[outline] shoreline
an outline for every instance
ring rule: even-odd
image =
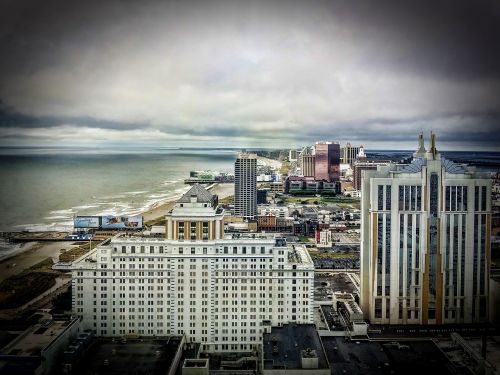
[[[10,276],[21,272],[49,256],[57,261],[62,249],[68,250],[76,246],[72,241],[54,242],[51,241],[46,243],[34,241],[23,244],[16,244],[12,243],[12,249],[6,250],[6,254],[0,254],[0,282],[4,279]],[[172,196],[156,202],[148,209],[137,214],[144,216],[144,222],[162,219],[170,209],[172,209],[175,203],[183,194],[176,194]],[[219,195],[219,199],[229,196],[234,194],[234,184],[223,184],[215,183],[208,186],[208,190],[215,194]],[[24,260],[25,257],[30,260]]]
[[[166,215],[168,211],[172,209],[176,201],[184,194],[179,194],[173,197],[165,199],[164,201],[153,204],[153,207],[148,210],[141,213],[143,217],[144,222],[155,220],[159,219]],[[220,199],[233,195],[234,195],[234,183],[214,183],[209,185],[207,189],[213,194],[217,194]]]
[[[9,277],[19,274],[49,257],[56,263],[62,250],[69,250],[77,246],[72,242],[49,242],[45,243],[35,242],[31,247],[20,252],[14,253],[0,260],[0,282],[1,282]]]

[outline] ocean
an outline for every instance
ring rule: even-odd
[[[233,172],[236,150],[198,149],[103,149],[25,148],[21,149],[3,148],[0,153],[0,231],[41,230],[71,230],[74,215],[133,215],[146,210],[156,203],[178,195],[188,190],[189,186],[183,183],[184,179],[189,177],[190,170],[203,170],[208,169],[223,172]]]
[[[119,149],[61,148],[0,148],[0,231],[41,230],[71,230],[74,215],[132,215],[146,210],[156,203],[178,195],[190,188],[182,182],[189,177],[189,170],[203,170],[208,169],[223,172],[233,172],[237,149],[176,149],[158,148],[154,149],[136,148]],[[476,164],[478,169],[490,171],[500,171],[500,152],[442,152],[444,156],[456,161]],[[367,155],[379,158],[390,158],[397,161],[411,156],[412,151],[374,151],[366,150]]]

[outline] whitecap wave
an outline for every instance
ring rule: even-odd
[[[183,179],[178,179],[174,180],[166,180],[161,183],[164,185],[168,185],[178,183],[183,181]]]
[[[152,198],[156,199],[161,198],[166,198],[172,195],[170,194],[172,193],[163,193],[161,194],[152,194],[148,196],[148,198]]]
[[[50,220],[55,220],[68,219],[72,218],[71,216],[61,215],[57,215],[53,216],[48,216],[43,219]]]
[[[72,209],[82,210],[92,208],[97,208],[104,203],[98,203],[90,204],[86,205],[76,206],[72,207]]]
[[[50,211],[49,215],[56,215],[73,214],[74,212],[75,211],[72,208],[70,209],[56,210]]]
[[[149,192],[147,191],[129,191],[131,192],[126,192],[123,194],[130,195],[136,195],[145,194]]]

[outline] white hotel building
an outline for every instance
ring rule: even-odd
[[[126,335],[159,336],[186,334],[188,341],[202,343],[204,351],[245,351],[260,343],[264,326],[274,326],[290,322],[313,323],[313,288],[314,268],[312,260],[303,246],[286,243],[285,239],[261,235],[225,235],[222,222],[224,210],[217,206],[217,199],[199,185],[195,185],[175,205],[167,215],[166,239],[154,239],[119,235],[103,243],[81,260],[73,265],[73,312],[82,317],[83,328],[93,330],[96,335],[109,337]]]
[[[488,318],[489,269],[490,265],[491,188],[489,176],[442,158],[436,150],[434,135],[431,135],[431,150],[426,152],[421,134],[419,148],[410,164],[379,166],[377,170],[363,171],[362,187],[361,290],[361,308],[372,324],[434,324],[487,322]]]

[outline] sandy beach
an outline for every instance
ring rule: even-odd
[[[151,209],[147,211],[142,214],[145,222],[158,219],[164,217],[169,210],[173,207],[175,203],[182,195],[178,195],[178,196],[171,198],[160,203]],[[233,195],[234,195],[234,184],[230,183],[220,184],[217,183],[212,185],[209,189],[213,194],[217,194],[220,199]]]
[[[0,282],[5,279],[13,275],[18,274],[50,256],[54,262],[57,262],[62,249],[67,250],[71,249],[76,246],[71,242],[44,242],[42,243],[35,243],[30,246],[27,246],[26,250],[15,253],[0,260]],[[144,222],[163,218],[181,196],[180,194],[157,204],[155,207],[143,213]],[[213,194],[217,194],[220,199],[234,194],[234,184],[213,184],[209,189]]]
[[[68,250],[76,246],[71,242],[46,242],[42,243],[37,243],[27,250],[13,255],[0,261],[0,282],[9,277],[18,274],[49,257],[51,257],[55,263],[57,261],[62,249]]]
[[[262,156],[258,156],[257,159],[258,160],[258,164],[262,165],[275,167],[278,171],[281,168],[282,164],[282,162],[274,159],[267,158]]]

